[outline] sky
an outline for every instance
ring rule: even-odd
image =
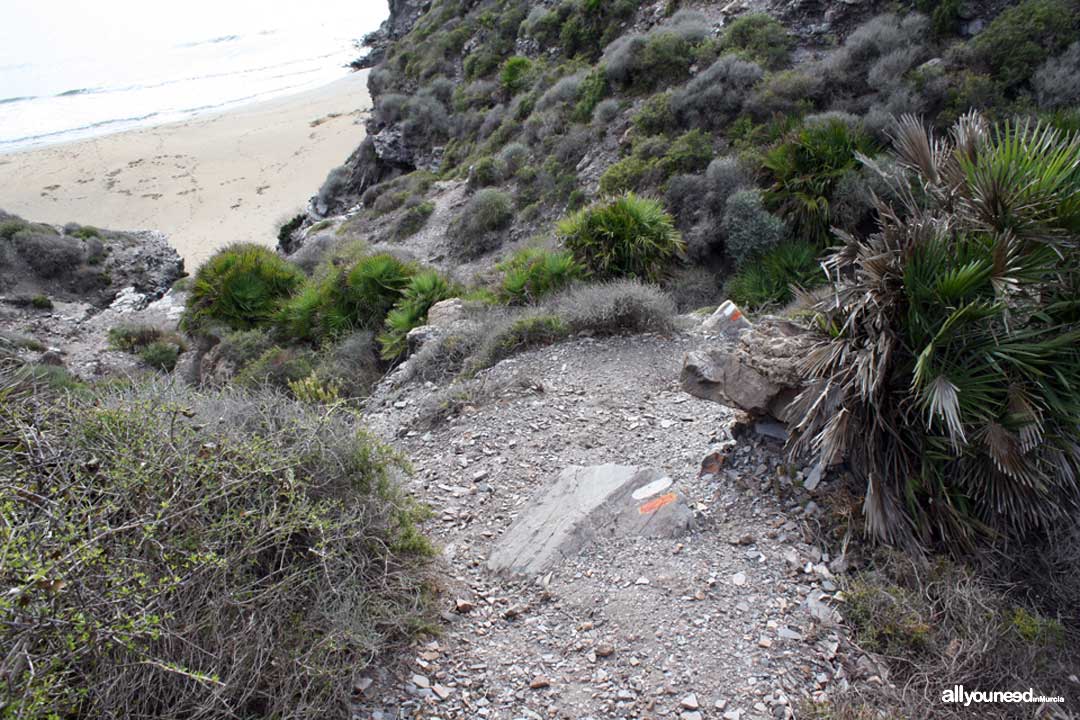
[[[3,0],[0,27],[0,67],[39,59],[60,60],[150,49],[163,46],[211,39],[225,35],[290,27],[310,28],[330,23],[359,37],[368,31],[375,29],[388,13],[386,0],[184,0],[180,3],[149,0]]]

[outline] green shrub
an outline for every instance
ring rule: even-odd
[[[41,278],[49,279],[67,275],[84,261],[83,243],[74,238],[41,231],[34,227],[15,232],[12,237],[12,241],[18,253],[30,268]]]
[[[486,156],[477,161],[470,170],[468,184],[470,190],[492,186],[501,182],[505,173],[505,169],[502,164],[496,157]]]
[[[961,16],[962,4],[961,0],[917,0],[916,5],[917,9],[924,13],[929,14],[931,18],[931,27],[936,38],[955,35],[961,30]]]
[[[513,56],[505,61],[502,67],[499,78],[502,89],[508,96],[514,96],[528,88],[529,81],[529,75],[532,68],[532,62],[527,57]]]
[[[672,107],[681,126],[718,130],[722,129],[738,116],[753,90],[765,75],[762,68],[755,63],[743,60],[732,54],[725,54],[696,76],[682,88],[673,94]]]
[[[858,715],[826,715],[820,719],[844,717],[871,719],[884,710],[887,717],[917,717],[938,720],[957,716],[944,706],[928,711],[926,698],[941,698],[943,691],[954,689],[956,685],[1023,688],[1068,688],[1078,658],[1076,626],[1068,627],[1075,601],[1070,599],[1056,605],[1045,602],[1045,596],[1075,588],[1075,583],[1053,571],[1049,576],[1025,572],[1014,579],[1005,570],[1013,561],[984,562],[975,568],[939,557],[928,559],[894,551],[879,553],[843,583],[845,600],[841,608],[854,642],[863,650],[874,653],[893,681],[895,689],[873,695],[874,710]],[[1028,549],[1011,551],[1006,554],[1023,560],[1031,567],[1049,567],[1033,555],[1059,555],[1053,548],[1040,544]],[[1007,717],[1016,706],[1003,703],[983,703],[977,714],[981,717]],[[1076,550],[1075,540],[1066,532],[1061,535],[1065,549]],[[1075,560],[1063,560],[1062,571],[1075,574],[1077,568]],[[1069,689],[1061,693],[1070,702]]]
[[[394,227],[394,237],[400,240],[412,236],[422,229],[435,210],[435,205],[429,201],[422,201],[412,204],[407,200],[405,212]]]
[[[818,249],[814,243],[798,240],[785,242],[744,264],[743,268],[730,278],[726,286],[726,292],[733,301],[749,310],[786,304],[794,300],[794,288],[810,289],[825,283],[825,278],[818,264]]]
[[[505,332],[498,336],[498,343],[492,354],[485,358],[485,366],[493,365],[500,359],[529,348],[550,344],[568,335],[569,331],[562,319],[555,315],[539,314],[541,315],[528,315],[514,321]]]
[[[10,241],[16,233],[29,227],[28,223],[14,216],[8,216],[0,219],[0,237],[4,240]]]
[[[403,461],[356,428],[353,417],[307,409],[283,397],[250,397],[236,393],[201,395],[175,383],[116,384],[57,397],[58,389],[44,389],[36,369],[22,374],[9,365],[0,369],[0,436],[15,438],[0,461],[6,480],[0,514],[5,553],[0,563],[8,599],[0,605],[0,641],[14,663],[5,690],[6,711],[14,717],[133,717],[172,720],[195,717],[285,717],[308,720],[333,716],[349,703],[356,674],[430,618],[423,602],[429,591],[421,563],[432,549],[415,528],[421,512],[393,482]],[[42,512],[42,498],[63,498]]]
[[[122,325],[108,329],[108,336],[109,346],[113,349],[134,354],[138,352],[150,344],[161,340],[169,335],[163,330],[153,325]]]
[[[590,61],[599,56],[601,50],[623,31],[622,24],[633,17],[638,4],[632,0],[614,0],[607,2],[596,0],[570,0],[557,6],[557,10],[544,17],[539,26],[547,28],[546,35],[536,35],[537,39],[541,39],[542,46],[552,44],[556,36],[566,58],[581,55]]]
[[[971,46],[980,60],[991,72],[992,76],[1009,91],[1029,80],[1035,71],[1047,58],[1060,53],[1075,39],[1080,27],[1080,4],[1075,0],[1025,0],[1003,11],[980,33],[971,41]]]
[[[559,222],[557,226],[557,234],[576,259],[596,280],[625,277],[641,279],[648,282],[657,282],[684,248],[683,242],[670,217],[658,201],[627,194],[620,197],[604,201],[579,211]]]
[[[277,236],[279,247],[288,247],[292,240],[292,236],[303,224],[306,219],[306,215],[302,214],[298,214],[283,224],[279,229]]]
[[[743,190],[733,193],[727,200],[722,222],[722,229],[725,239],[725,248],[738,269],[743,267],[757,255],[763,254],[775,247],[784,239],[786,229],[782,221],[765,209],[760,192],[756,190]]]
[[[639,189],[648,173],[655,167],[655,163],[650,163],[636,156],[629,156],[609,166],[600,177],[599,188],[601,194],[611,196],[634,191]]]
[[[600,336],[635,333],[656,332],[669,332],[673,327],[673,320],[676,310],[673,300],[656,286],[645,284],[635,279],[623,279],[606,282],[573,286],[566,291],[553,297],[546,305],[549,311],[561,319],[567,328],[574,333],[587,333]]]
[[[794,45],[793,39],[779,22],[766,13],[750,13],[737,18],[728,25],[721,42],[721,49],[726,52],[734,52],[770,70],[780,69],[789,63],[790,53]]]
[[[225,334],[214,348],[219,357],[231,364],[235,369],[240,370],[257,359],[274,346],[273,342],[268,331],[262,328],[258,329],[235,331]]]
[[[498,268],[503,274],[501,293],[503,301],[512,304],[528,304],[562,289],[571,283],[583,277],[584,269],[568,251],[549,251],[537,248],[526,248],[516,253],[508,260],[500,264]]]
[[[990,127],[978,115],[967,115],[953,131],[961,146],[938,138],[934,146],[918,119],[907,115],[896,129],[895,152],[910,175],[903,176],[903,206],[880,216],[880,230],[866,239],[846,238],[848,244],[825,261],[836,288],[815,305],[823,335],[806,365],[809,383],[798,408],[798,447],[813,448],[831,463],[845,456],[855,479],[866,484],[866,529],[883,542],[909,545],[939,543],[961,553],[986,536],[1038,534],[1071,517],[1080,493],[1075,431],[1080,421],[1080,265],[1070,247],[1080,226],[1080,176],[1074,159],[1080,155],[1080,137],[1029,124]]]
[[[323,384],[337,388],[339,395],[346,399],[357,399],[369,395],[372,387],[382,379],[384,372],[379,360],[379,348],[374,332],[367,330],[360,330],[345,336],[329,347],[324,348],[320,353],[314,374]]]
[[[281,305],[304,281],[304,275],[298,268],[282,259],[269,249],[253,244],[233,244],[219,251],[200,267],[194,278],[181,324],[186,332],[197,334],[210,323],[222,323],[234,329],[247,329],[269,322]]]
[[[478,192],[472,197],[458,216],[451,224],[448,232],[457,245],[456,251],[462,258],[475,258],[496,247],[500,243],[496,233],[507,229],[513,221],[513,207],[511,198],[507,193],[488,187]]]
[[[423,271],[411,277],[400,298],[393,308],[387,315],[385,323],[385,330],[379,337],[382,358],[386,360],[396,360],[403,356],[407,350],[406,341],[409,331],[425,323],[431,305],[454,296],[455,290],[444,278],[434,271]]]
[[[172,372],[176,365],[181,349],[177,344],[171,342],[155,341],[144,347],[138,354],[140,359],[146,364],[152,368],[166,372]]]
[[[578,93],[578,99],[570,118],[573,123],[588,123],[593,117],[594,111],[607,94],[609,90],[605,74],[602,68],[598,68],[589,73],[582,81]]]
[[[681,135],[673,141],[663,158],[663,169],[665,178],[676,173],[692,174],[704,171],[713,157],[712,137],[698,128]]]
[[[299,340],[315,340],[325,337],[333,337],[360,329],[376,329],[382,325],[387,314],[400,298],[414,271],[410,265],[389,254],[384,253],[364,257],[347,269],[338,268],[323,278],[312,279],[291,299],[283,306],[276,318],[278,325],[287,337]]]
[[[76,226],[69,232],[65,227],[65,234],[82,239],[87,240],[93,238],[101,239],[101,231],[94,227],[90,226]]]
[[[287,389],[289,384],[306,378],[313,372],[315,359],[314,353],[308,349],[300,347],[283,347],[273,346],[237,373],[234,380],[238,387],[250,389],[266,388]]]
[[[636,92],[644,92],[658,86],[680,84],[689,77],[689,70],[695,59],[694,42],[673,30],[659,28],[645,35],[622,35],[605,50],[603,67],[607,80],[616,86]]]
[[[671,90],[651,95],[632,118],[632,123],[636,131],[645,136],[671,133],[678,125],[671,104],[672,95]]]
[[[111,328],[108,334],[110,347],[136,355],[147,365],[155,369],[170,373],[175,368],[179,355],[186,350],[186,344],[178,334],[148,325],[125,325]]]
[[[384,215],[394,211],[401,207],[410,195],[406,190],[391,192],[383,192],[373,201],[371,206],[373,211],[376,216]]]
[[[766,200],[773,207],[779,210],[798,236],[825,245],[830,231],[830,204],[836,183],[858,163],[856,154],[872,155],[875,148],[872,141],[861,128],[851,126],[841,119],[830,118],[820,122],[805,125],[767,153],[762,163],[772,183],[766,193]]]
[[[32,307],[36,309],[47,310],[53,309],[54,305],[50,298],[48,296],[39,294],[32,297],[30,303]]]

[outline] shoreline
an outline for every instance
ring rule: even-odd
[[[372,108],[366,85],[368,71],[360,71],[316,88],[174,122],[0,154],[0,208],[33,221],[60,224],[72,222],[117,230],[158,230],[165,233],[191,272],[214,251],[233,242],[254,242],[274,247],[278,225],[304,209],[331,169],[343,163],[364,138],[364,116]]]

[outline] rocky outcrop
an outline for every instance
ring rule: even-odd
[[[741,334],[734,345],[692,352],[686,356],[681,378],[683,388],[692,395],[743,410],[753,417],[771,416],[783,422],[790,421],[790,405],[801,389],[801,378],[798,366],[810,348],[811,337],[801,328],[793,323],[779,319],[767,318]]]
[[[120,325],[149,325],[170,331],[175,329],[184,307],[184,294],[169,291],[183,273],[183,261],[161,233],[149,231],[119,232],[74,225],[55,227],[0,213],[0,221],[8,238],[0,249],[0,336],[8,339],[0,344],[0,354],[13,355],[24,361],[65,365],[73,373],[88,378],[136,370],[139,362],[132,355],[109,349],[108,330]]]
[[[358,70],[374,67],[383,61],[388,46],[406,34],[416,22],[431,6],[430,0],[388,0],[390,15],[377,31],[368,34],[360,45],[365,51],[363,55],[349,65]]]

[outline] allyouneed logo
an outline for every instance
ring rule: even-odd
[[[1063,697],[1045,696],[1036,693],[1033,688],[1026,691],[966,691],[963,685],[957,685],[942,692],[942,703],[957,703],[968,706],[974,703],[1055,703],[1065,702]]]

